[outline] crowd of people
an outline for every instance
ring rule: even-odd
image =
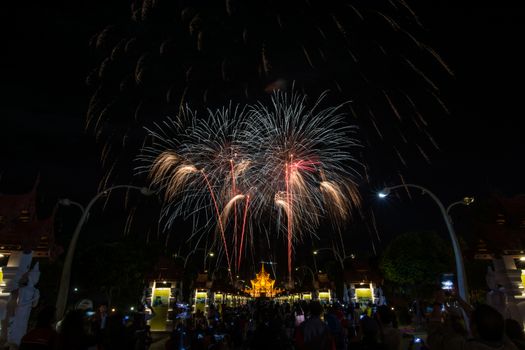
[[[479,305],[472,309],[467,304],[463,308],[446,308],[442,305],[436,305],[435,311],[428,321],[425,341],[403,333],[398,328],[395,312],[385,305],[376,307],[338,304],[323,305],[316,301],[280,304],[267,300],[258,300],[239,307],[216,306],[210,305],[205,312],[197,312],[186,317],[176,318],[173,331],[165,345],[165,350],[238,350],[279,349],[317,350],[525,350],[525,338],[522,325],[514,320],[505,320],[499,312],[487,305]],[[43,308],[38,316],[36,326],[24,336],[19,350],[117,350],[121,349],[147,350],[152,342],[146,314],[142,309],[130,316],[108,311],[106,305],[101,305],[96,311],[81,309],[71,310],[57,325],[54,320],[55,308]],[[463,310],[467,312],[470,322],[465,324]]]
[[[344,306],[339,304],[323,305],[316,301],[291,304],[282,304],[260,300],[237,308],[221,307],[221,312],[211,305],[207,313],[197,313],[190,319],[178,323],[165,347],[166,350],[183,349],[216,349],[220,350],[247,349],[284,349],[302,349],[337,350],[352,347],[359,349],[371,349],[400,350],[401,334],[397,328],[394,314],[388,306],[381,306],[377,308],[367,307],[360,308],[355,305]]]
[[[117,312],[108,313],[107,305],[102,304],[94,312],[91,307],[85,308],[77,308],[68,312],[63,319],[55,323],[55,307],[43,307],[38,315],[35,327],[26,334],[22,339],[19,350],[131,350],[147,350],[152,342],[151,333],[147,324],[147,317],[143,310],[134,313],[130,316]]]

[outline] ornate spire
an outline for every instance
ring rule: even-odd
[[[265,271],[264,266],[262,263],[260,272],[256,274],[256,278],[251,281],[252,288],[244,290],[248,293],[255,298],[262,297],[274,297],[278,294],[284,290],[274,288],[275,280],[271,279],[269,273]]]

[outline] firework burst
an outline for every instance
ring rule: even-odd
[[[178,121],[169,120],[148,131],[154,140],[153,146],[145,148],[140,159],[146,163],[138,170],[148,173],[152,183],[164,192],[166,203],[163,213],[168,229],[177,217],[193,217],[198,226],[194,227],[195,231],[207,233],[203,226],[220,235],[220,241],[230,270],[239,268],[245,253],[246,235],[264,231],[283,233],[286,238],[288,257],[288,272],[291,277],[293,246],[305,234],[314,235],[322,217],[329,215],[334,224],[344,222],[353,208],[359,201],[354,180],[359,177],[358,164],[351,152],[360,144],[351,136],[356,129],[345,124],[341,106],[320,109],[324,94],[309,109],[304,95],[275,92],[269,105],[260,103],[243,108],[230,106],[216,111],[208,110],[207,118],[201,119],[187,109]],[[266,225],[263,217],[274,218],[275,225]]]
[[[131,159],[143,145],[138,141],[144,138],[144,127],[158,123],[167,115],[177,115],[187,103],[200,112],[210,107],[222,106],[229,101],[248,103],[267,97],[267,93],[275,89],[285,90],[294,85],[314,97],[322,91],[330,90],[335,104],[352,99],[351,112],[359,126],[361,140],[368,145],[360,159],[367,165],[366,176],[382,178],[385,173],[402,171],[415,160],[431,160],[438,146],[431,134],[433,127],[447,111],[439,89],[443,79],[453,73],[436,52],[424,42],[430,36],[405,0],[382,0],[374,1],[352,0],[328,1],[324,0],[252,1],[248,2],[229,0],[216,2],[132,0],[129,19],[109,26],[94,36],[91,45],[96,54],[95,66],[86,81],[93,88],[85,125],[102,145],[102,157],[105,174],[100,187],[106,187],[117,178],[127,178],[130,174]],[[380,158],[381,168],[372,167]]]

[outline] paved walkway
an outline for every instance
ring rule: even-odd
[[[150,350],[165,350],[165,344],[166,342],[169,338],[169,333],[163,332],[154,332],[153,334],[152,332],[153,343],[149,349]]]

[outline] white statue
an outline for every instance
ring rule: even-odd
[[[487,285],[490,290],[495,290],[496,288],[496,278],[494,270],[491,266],[488,266],[487,269],[486,277],[486,281]]]
[[[486,303],[495,309],[499,312],[505,317],[507,316],[507,307],[508,303],[507,296],[506,292],[503,286],[497,283],[496,274],[494,270],[489,266],[487,269],[486,279],[487,285],[490,289],[487,293],[486,298]]]
[[[377,299],[376,303],[378,306],[385,305],[386,305],[386,299],[384,295],[381,287],[377,287],[375,290],[377,294]]]
[[[19,281],[19,287],[17,290],[16,304],[14,306],[14,312],[9,319],[7,337],[9,343],[19,345],[22,337],[24,336],[27,331],[27,326],[32,307],[33,309],[38,303],[40,294],[38,289],[33,286],[38,283],[40,275],[39,267],[39,263],[37,262],[32,269],[25,274]]]

